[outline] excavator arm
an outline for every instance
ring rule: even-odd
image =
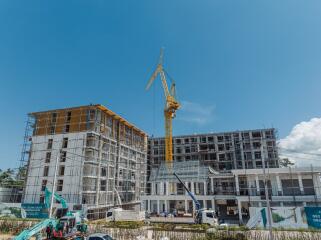
[[[45,191],[45,203],[47,208],[51,207],[50,206],[50,199],[52,194],[46,186]],[[64,198],[59,195],[56,193],[54,193],[54,198],[61,203],[63,209],[64,208],[68,208],[68,206]]]
[[[44,229],[51,224],[53,228],[55,228],[57,223],[58,222],[54,219],[47,219],[43,221],[38,223],[30,228],[23,231],[17,236],[13,239],[16,240],[25,240],[29,239],[33,236],[39,233]]]

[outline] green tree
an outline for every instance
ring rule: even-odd
[[[26,174],[26,167],[20,167],[16,172],[12,169],[8,168],[10,169],[4,170],[4,171],[0,169],[0,186],[3,187],[22,187],[23,185]]]
[[[9,168],[9,169],[0,172],[0,186],[5,187],[3,186],[8,186],[13,185],[14,179],[14,172],[13,170]]]
[[[289,167],[294,165],[294,161],[293,163],[290,159],[286,158],[280,158],[279,161],[280,167]]]

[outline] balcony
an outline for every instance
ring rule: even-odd
[[[216,195],[236,195],[236,192],[234,187],[221,187],[217,188],[214,188],[214,190],[213,194]]]

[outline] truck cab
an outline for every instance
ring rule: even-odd
[[[123,210],[120,208],[111,208],[113,209],[109,209],[106,214],[106,220],[109,221],[115,221],[116,219],[116,215],[118,211],[120,212]]]
[[[199,224],[208,224],[212,226],[218,226],[218,219],[216,215],[214,210],[209,210],[203,209],[199,211],[198,212],[196,215],[195,222]]]

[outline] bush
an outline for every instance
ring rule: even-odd
[[[207,234],[207,235],[204,240],[247,240],[246,236],[242,233],[238,233],[222,232],[215,232],[217,233],[213,233]],[[199,239],[197,240],[202,240],[200,239]]]
[[[104,220],[101,220],[90,223],[93,225],[97,225],[103,227],[115,228],[130,229],[136,229],[141,227],[144,226],[144,222],[138,221],[123,221],[107,222]]]

